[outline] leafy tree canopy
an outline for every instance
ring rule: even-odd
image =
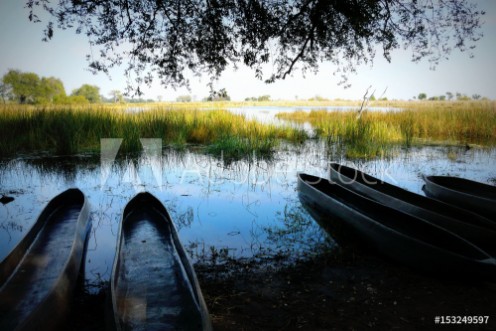
[[[6,99],[13,99],[20,103],[52,103],[58,98],[65,97],[65,89],[61,80],[54,77],[40,77],[34,73],[10,69],[2,78],[2,96],[5,103]]]
[[[39,95],[40,87],[40,79],[38,75],[34,73],[24,73],[18,70],[14,70],[10,69],[3,77],[3,83],[11,87],[14,98],[20,103],[34,103]]]
[[[55,29],[71,29],[87,35],[93,47],[100,50],[99,55],[88,55],[89,65],[92,70],[108,73],[108,68],[125,63],[130,86],[137,86],[133,91],[140,95],[140,86],[144,83],[150,84],[155,74],[165,86],[189,85],[185,73],[201,74],[205,73],[216,79],[230,63],[235,65],[241,62],[253,69],[257,77],[269,83],[287,77],[296,69],[317,71],[323,61],[334,63],[346,87],[348,74],[355,71],[356,65],[372,62],[378,49],[386,59],[390,60],[392,51],[403,46],[412,50],[412,61],[428,60],[434,66],[442,59],[447,58],[453,49],[470,50],[482,35],[480,30],[482,13],[474,2],[463,0],[132,0],[107,1],[97,0],[26,0],[30,20],[40,22],[39,10],[50,13],[44,32],[45,40],[52,39]],[[272,64],[267,71],[266,63]]]
[[[83,84],[80,88],[73,90],[72,95],[73,96],[82,96],[86,98],[90,103],[94,103],[99,102],[101,98],[100,95],[100,88],[97,86],[87,84]]]
[[[55,97],[65,97],[66,95],[65,89],[63,83],[60,79],[53,77],[47,77],[49,78],[42,77],[40,83],[39,96],[45,99],[49,102],[53,102]]]

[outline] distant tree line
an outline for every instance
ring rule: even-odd
[[[95,103],[101,101],[100,91],[99,87],[93,85],[85,84],[78,88],[73,90],[71,94],[67,96],[64,85],[60,79],[53,77],[40,77],[36,74],[31,72],[23,72],[11,69],[4,75],[0,81],[0,93],[3,103],[10,102],[14,102],[22,104],[76,104]]]
[[[319,95],[315,95],[315,96],[308,99],[308,101],[329,101],[329,99],[321,96]]]
[[[200,100],[204,102],[211,101],[230,101],[231,99],[226,89],[222,88],[218,90],[214,90],[212,87],[208,95]],[[176,97],[175,101],[178,102],[184,103],[189,102],[196,101],[196,96],[186,95],[180,95]],[[160,102],[162,98],[163,97],[159,96],[158,101]]]
[[[437,101],[444,101],[446,100],[451,101],[456,98],[457,101],[462,101],[487,99],[478,94],[473,94],[471,98],[465,94],[464,94],[457,92],[454,95],[453,93],[448,91],[445,95],[434,96],[428,97],[426,93],[419,93],[418,96],[414,96],[414,99],[422,100]]]
[[[59,79],[54,77],[40,77],[36,74],[31,72],[22,72],[19,70],[10,69],[0,80],[0,96],[1,100],[4,104],[8,102],[23,104],[83,104],[104,102],[107,103],[143,103],[152,102],[156,101],[152,99],[136,98],[125,98],[122,92],[118,90],[111,90],[108,98],[100,94],[100,89],[97,85],[84,84],[72,91],[70,95],[67,96],[63,82]]]
[[[182,96],[178,96],[176,99],[177,102],[190,102],[192,101],[192,97],[189,95],[180,95]]]
[[[11,69],[0,80],[0,96],[1,100],[4,104],[8,102],[23,104],[83,104],[104,102],[105,103],[144,103],[155,102],[155,100],[148,98],[126,98],[122,92],[118,90],[111,90],[108,98],[100,94],[100,88],[95,85],[85,84],[73,90],[70,95],[67,96],[63,82],[59,79],[54,77],[41,77],[34,73]],[[228,101],[231,99],[226,89],[224,88],[217,90],[212,90],[208,97],[204,98],[203,101]],[[189,95],[183,95],[176,98],[176,102],[191,102],[193,98]],[[162,96],[158,96],[158,101],[161,101]]]
[[[208,97],[203,100],[205,101],[230,101],[231,99],[226,89],[224,88],[221,89],[217,91],[212,89]]]
[[[249,97],[245,98],[245,101],[252,101],[257,102],[266,101],[270,101],[271,99],[270,95],[260,95],[262,96],[254,97]]]

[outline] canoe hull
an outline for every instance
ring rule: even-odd
[[[84,254],[87,237],[90,229],[89,212],[89,205],[83,193],[77,189],[69,189],[51,200],[44,209],[32,227],[21,241],[2,262],[0,266],[2,281],[0,291],[0,329],[19,330],[52,330],[63,323],[67,315],[73,292],[77,282]]]
[[[422,196],[382,181],[358,170],[334,163],[330,166],[330,178],[332,182],[335,182],[357,193],[365,196],[389,207],[396,209],[423,219],[431,223],[444,228],[468,240],[492,255],[496,257],[496,223],[486,218],[474,213],[437,200]]]
[[[383,255],[402,264],[430,273],[453,277],[468,277],[481,278],[492,281],[496,280],[496,261],[487,254],[468,242],[440,228],[407,214],[397,211],[354,193],[337,184],[331,184],[323,178],[326,193],[314,187],[314,183],[308,183],[309,177],[311,182],[316,181],[317,177],[299,174],[298,183],[298,189],[301,199],[319,209],[321,213],[326,213],[346,224],[347,228],[352,229],[354,235],[360,240]],[[391,228],[383,223],[387,217],[389,224],[397,223],[399,228]],[[439,247],[431,244],[438,241],[444,244],[448,247]],[[415,237],[415,232],[422,232],[421,238]],[[455,253],[447,248],[456,248]],[[424,237],[430,240],[430,242],[423,241]],[[373,209],[372,215],[366,215]],[[466,248],[467,254],[463,253]],[[365,208],[360,210],[361,206]]]
[[[474,212],[484,216],[496,223],[496,187],[461,178],[445,176],[424,176],[425,184],[424,190],[427,195],[450,204],[455,205]]]
[[[125,209],[119,232],[117,251],[111,279],[111,291],[114,323],[117,330],[177,330],[181,329],[210,330],[211,328],[208,312],[194,271],[178,238],[177,232],[167,211],[160,201],[148,193],[140,193],[128,203]]]

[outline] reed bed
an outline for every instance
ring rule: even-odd
[[[277,146],[280,140],[301,141],[307,138],[303,131],[288,127],[278,127],[257,122],[215,107],[222,107],[213,103],[207,103],[213,110],[196,110],[197,104],[179,104],[169,105],[164,103],[152,108],[148,105],[116,106],[107,105],[66,107],[38,107],[11,105],[0,107],[0,155],[11,155],[19,152],[48,151],[61,155],[100,150],[100,138],[124,138],[120,151],[133,152],[142,150],[140,138],[162,138],[163,144],[181,148],[188,144],[196,144],[205,146],[206,151],[228,157],[239,157],[255,153],[262,156],[271,153]],[[129,112],[129,107],[134,108],[133,112]]]
[[[335,102],[280,102],[216,102],[140,104],[111,104],[38,107],[34,106],[0,105],[0,156],[11,155],[21,152],[48,151],[58,154],[72,154],[87,151],[100,151],[100,138],[124,138],[120,151],[133,152],[142,150],[140,138],[161,138],[164,144],[183,149],[188,144],[202,145],[206,152],[231,158],[238,158],[249,155],[267,155],[274,151],[280,141],[300,142],[308,138],[302,130],[265,124],[229,112],[224,108],[254,105],[289,106],[335,106]],[[349,158],[371,158],[387,154],[391,147],[439,143],[495,146],[496,142],[496,101],[477,101],[427,101],[421,102],[375,101],[368,106],[391,107],[404,109],[397,112],[364,112],[359,119],[356,112],[316,110],[309,112],[279,113],[278,118],[299,122],[310,122],[319,136],[343,147]],[[339,101],[339,105],[358,106],[358,102]]]
[[[299,112],[278,114],[278,118],[299,122],[309,122],[315,128],[317,135],[343,143],[349,157],[363,157],[368,158],[386,154],[391,147],[400,145],[409,146],[427,143],[472,144],[491,146],[496,145],[496,101],[436,102],[404,102],[388,103],[389,107],[403,108],[403,111],[391,112],[365,112],[359,118],[356,112],[349,112],[317,110],[309,112],[297,111]]]

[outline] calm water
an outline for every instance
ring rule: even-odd
[[[149,190],[163,202],[174,220],[183,244],[193,260],[208,259],[220,253],[233,258],[260,258],[278,256],[302,258],[333,247],[334,243],[301,206],[296,191],[296,172],[301,171],[325,177],[328,173],[328,162],[335,161],[354,166],[384,180],[421,194],[422,174],[451,175],[460,176],[492,184],[496,184],[496,149],[468,149],[457,147],[426,147],[407,150],[399,149],[391,159],[356,162],[349,162],[322,142],[312,140],[301,146],[283,145],[272,160],[239,161],[228,163],[218,158],[191,150],[183,152],[165,149],[161,156],[126,157],[118,155],[118,161],[101,167],[100,155],[83,155],[71,157],[24,156],[8,160],[0,160],[0,194],[6,194],[15,198],[13,202],[0,206],[0,259],[4,258],[26,232],[47,202],[54,196],[69,187],[79,187],[86,195],[90,203],[92,227],[85,264],[85,275],[88,286],[109,279],[114,256],[118,226],[124,206],[138,191]]]

